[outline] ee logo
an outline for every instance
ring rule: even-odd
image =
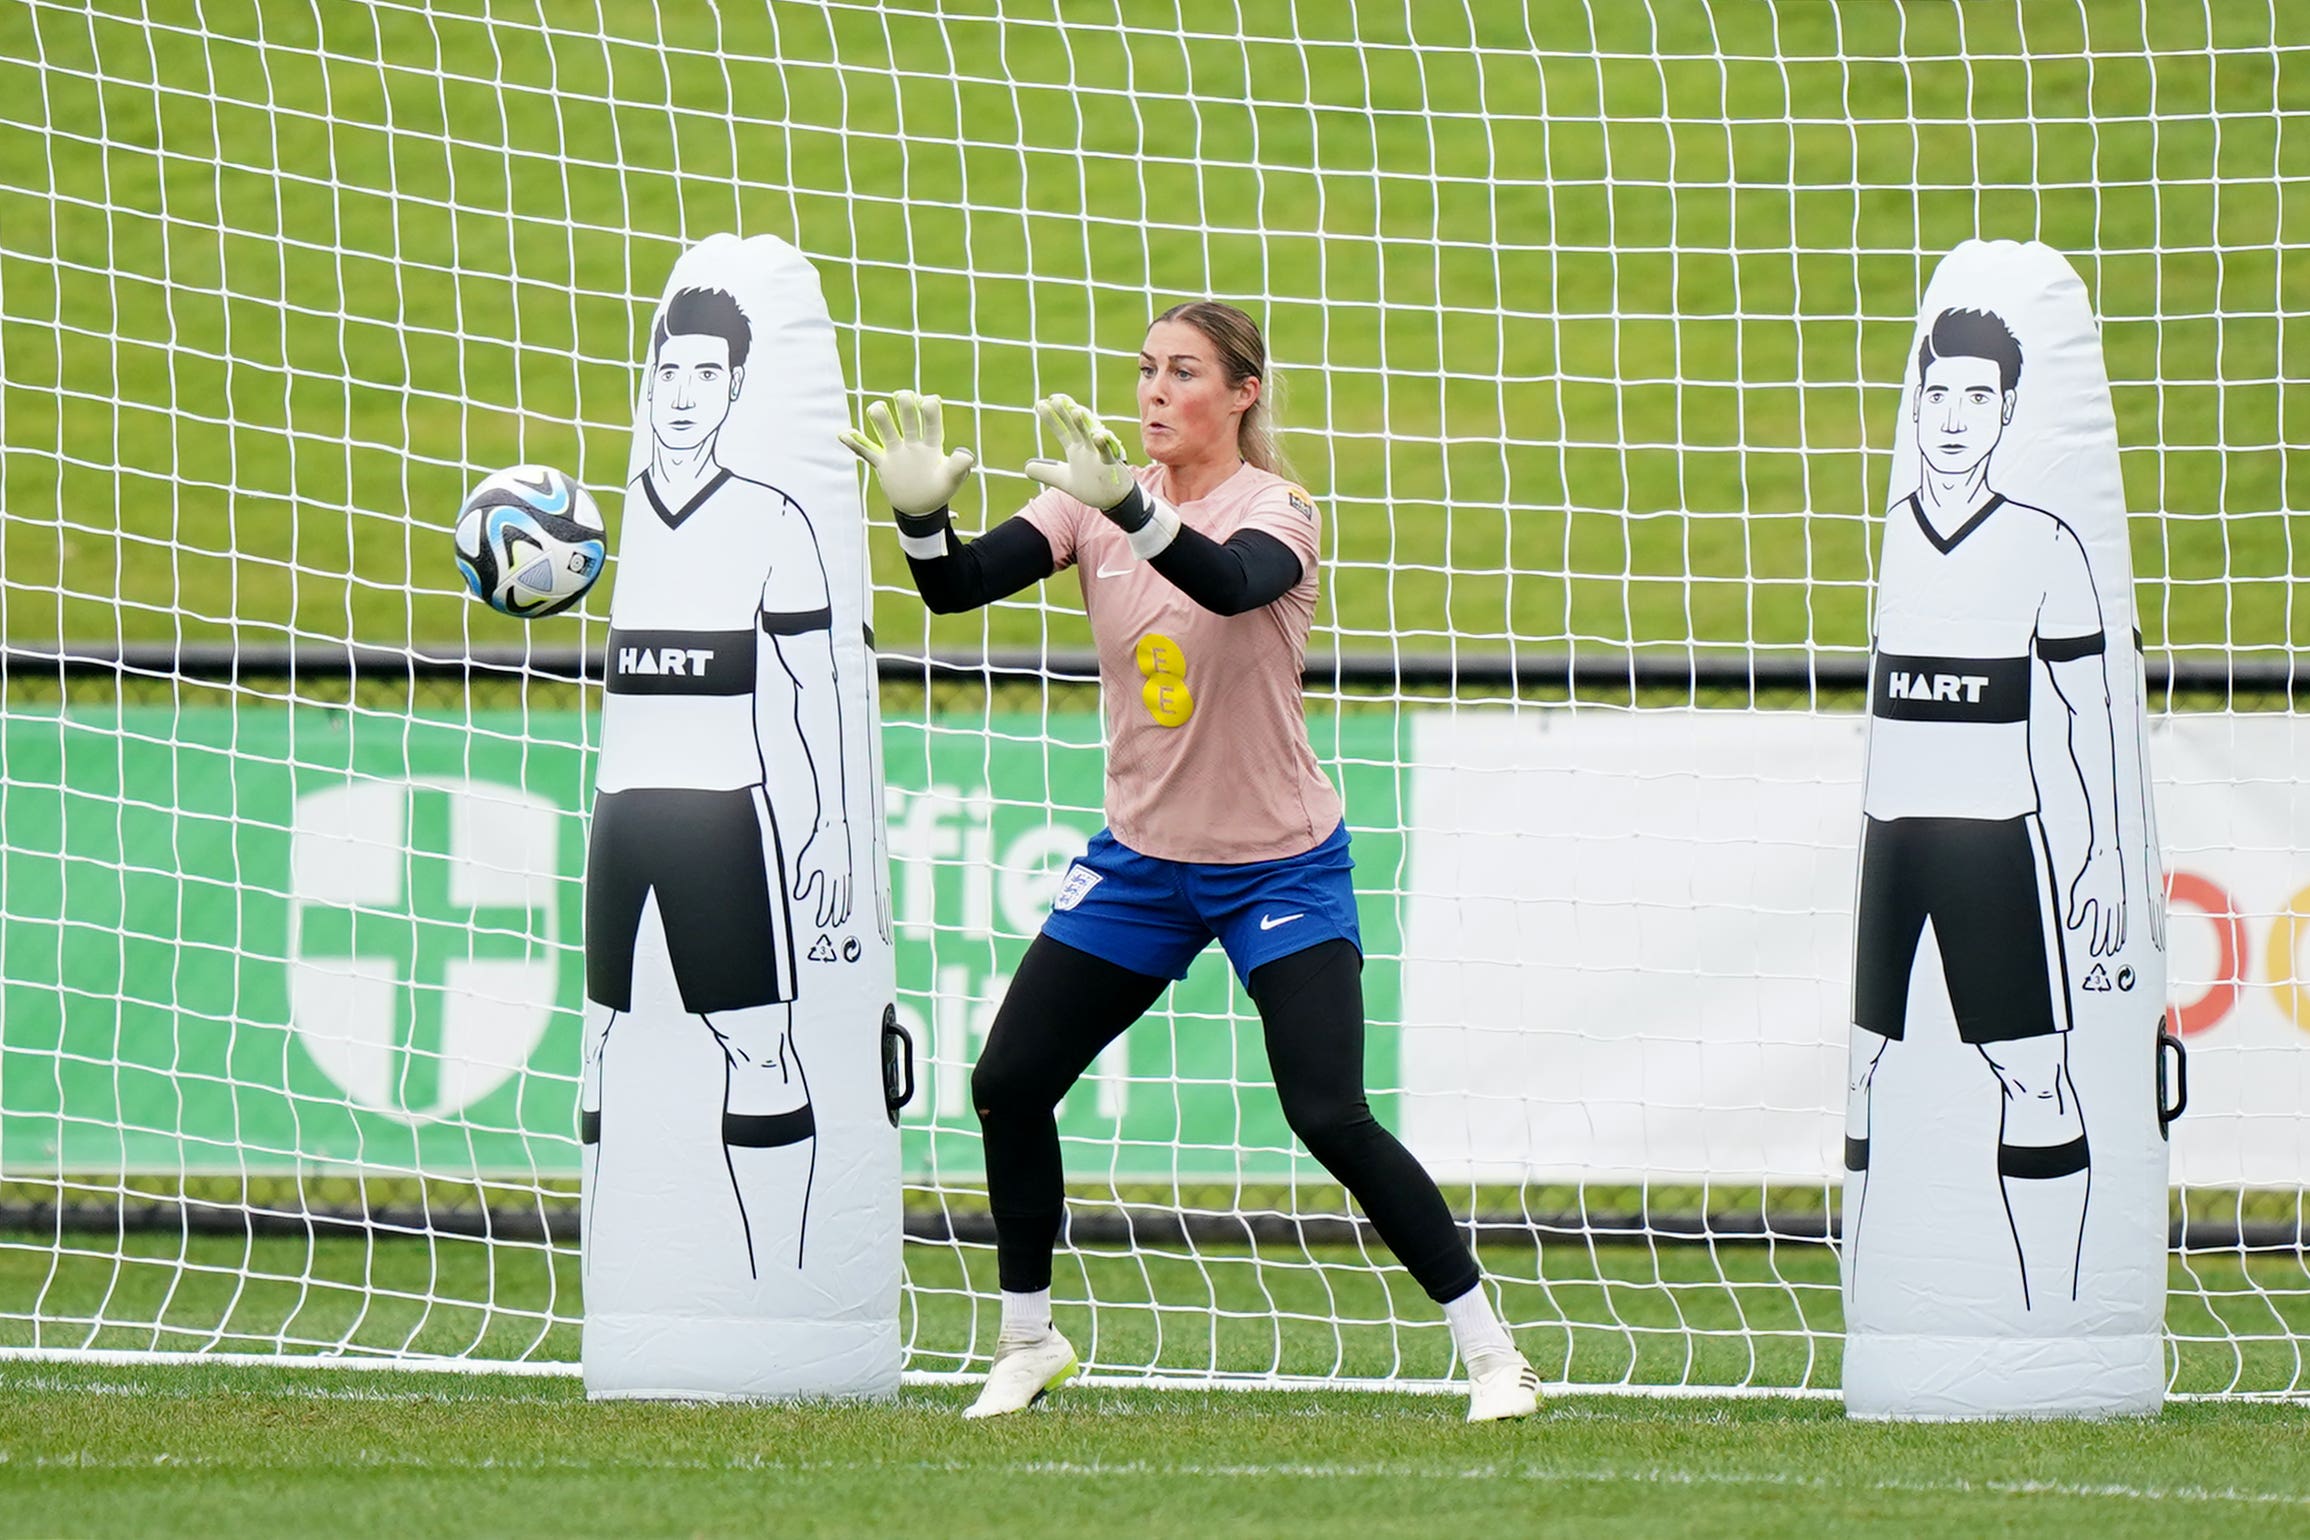
[[[1136,649],[1136,663],[1145,680],[1141,696],[1153,720],[1163,728],[1176,728],[1185,724],[1193,714],[1194,700],[1186,681],[1186,660],[1178,644],[1166,636],[1151,632],[1141,638]]]

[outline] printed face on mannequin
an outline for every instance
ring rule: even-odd
[[[743,384],[744,368],[730,368],[728,342],[716,334],[671,334],[662,339],[650,372],[650,409],[653,432],[660,443],[672,450],[691,450],[710,440],[718,432]]]
[[[1217,347],[1202,331],[1182,320],[1158,322],[1148,332],[1141,354],[1138,399],[1143,447],[1151,460],[1174,467],[1236,456],[1240,418],[1259,397],[1259,382],[1255,377],[1231,384],[1219,361]]]
[[[1916,401],[1913,418],[1922,457],[1933,473],[1949,477],[1964,476],[1980,466],[1995,448],[2013,412],[2014,394],[2001,390],[1999,366],[1994,360],[1964,354],[1936,357],[1925,372]]]

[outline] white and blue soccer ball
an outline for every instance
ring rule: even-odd
[[[554,615],[578,603],[599,577],[607,560],[606,527],[591,495],[560,471],[546,466],[524,465],[496,472],[481,482],[463,501],[454,532],[456,561],[472,595],[498,612],[529,620]]]

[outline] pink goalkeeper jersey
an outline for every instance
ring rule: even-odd
[[[1047,539],[1058,568],[1076,567],[1099,658],[1107,740],[1105,813],[1114,838],[1140,854],[1186,862],[1239,864],[1303,854],[1330,836],[1342,819],[1340,800],[1315,759],[1307,734],[1300,679],[1316,602],[1319,520],[1313,500],[1291,482],[1246,464],[1210,493],[1195,502],[1174,502],[1162,465],[1134,469],[1146,490],[1174,506],[1184,524],[1222,543],[1240,529],[1257,529],[1282,541],[1301,559],[1303,579],[1272,604],[1228,618],[1200,607],[1132,552],[1127,537],[1100,513],[1054,489],[1039,494],[1021,512]]]

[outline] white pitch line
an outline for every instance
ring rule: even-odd
[[[109,1397],[191,1401],[278,1399],[358,1403],[395,1403],[428,1402],[466,1406],[527,1405],[583,1405],[579,1400],[477,1386],[467,1394],[454,1382],[439,1390],[381,1389],[356,1379],[346,1384],[313,1384],[291,1381],[228,1391],[208,1385],[89,1380],[38,1372],[23,1374],[0,1369],[0,1389]]]
[[[581,1363],[569,1360],[467,1360],[350,1354],[50,1348],[0,1345],[0,1363],[98,1364],[119,1367],[200,1367],[343,1371],[456,1376],[480,1383],[495,1378],[575,1379],[582,1373]],[[1071,1383],[1093,1389],[1208,1392],[1273,1391],[1348,1391],[1416,1395],[1465,1395],[1465,1382],[1455,1380],[1192,1374],[1093,1369]],[[1615,1382],[1549,1381],[1540,1390],[1552,1402],[1596,1398],[1746,1402],[1760,1400],[1821,1401],[1841,1396],[1836,1387],[1747,1385],[1655,1385]],[[2284,1405],[2310,1409],[2310,1391],[2167,1392],[2167,1403]],[[976,1386],[984,1382],[984,1368],[968,1370],[906,1370],[900,1377],[905,1388]]]
[[[2139,1487],[2122,1484],[1950,1479],[1939,1481],[1881,1478],[1862,1482],[1841,1482],[1829,1477],[1789,1472],[1717,1472],[1658,1466],[1634,1469],[1572,1469],[1496,1464],[1442,1469],[1402,1464],[1307,1464],[1107,1462],[1024,1462],[996,1468],[957,1460],[945,1468],[964,1470],[993,1468],[1018,1475],[1201,1477],[1231,1480],[1266,1476],[1327,1480],[1362,1478],[1550,1482],[1569,1484],[1792,1487],[1825,1493],[1860,1491],[1930,1495],[2045,1496],[2310,1507],[2310,1494],[2199,1487]]]
[[[439,1358],[399,1358],[382,1355],[309,1353],[58,1348],[0,1346],[0,1362],[98,1364],[119,1367],[206,1367],[346,1371],[446,1375],[483,1379],[499,1376],[516,1377],[574,1378],[582,1372],[579,1362],[554,1360],[463,1360]]]

